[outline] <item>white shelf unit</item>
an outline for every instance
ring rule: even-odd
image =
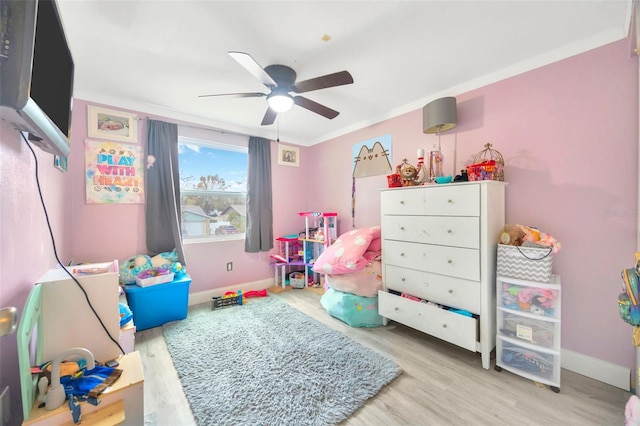
[[[553,273],[550,284],[500,276],[496,277],[496,289],[498,301],[497,314],[497,334],[496,371],[504,369],[528,379],[548,385],[556,393],[560,391],[561,373],[561,280],[559,275]]]

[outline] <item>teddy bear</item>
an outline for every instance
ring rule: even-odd
[[[521,246],[524,240],[526,234],[522,227],[519,225],[508,224],[503,227],[499,237],[500,244],[506,245]]]
[[[402,163],[396,167],[396,173],[401,176],[401,180],[402,186],[414,186],[419,185],[420,181],[419,175],[420,169],[408,163],[406,158]]]

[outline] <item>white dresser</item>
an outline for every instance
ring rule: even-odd
[[[386,189],[381,194],[383,273],[383,290],[379,292],[379,312],[383,317],[406,325],[472,351],[482,353],[482,368],[490,369],[490,354],[496,343],[496,309],[495,274],[497,241],[505,220],[505,182],[479,181],[414,187]]]

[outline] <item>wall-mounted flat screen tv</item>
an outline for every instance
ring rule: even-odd
[[[16,130],[28,132],[30,141],[44,150],[60,156],[67,156],[70,151],[69,131],[71,123],[74,65],[57,5],[54,0],[0,0],[0,119],[10,123]]]

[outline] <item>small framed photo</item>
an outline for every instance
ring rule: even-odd
[[[278,146],[278,165],[285,165],[290,166],[299,167],[299,148],[280,144]]]
[[[68,157],[54,155],[54,166],[58,169],[63,172],[67,172],[68,168]]]
[[[106,109],[89,105],[88,108],[88,136],[91,138],[98,138],[107,139],[115,141],[137,143],[137,118],[135,114],[119,111]]]

